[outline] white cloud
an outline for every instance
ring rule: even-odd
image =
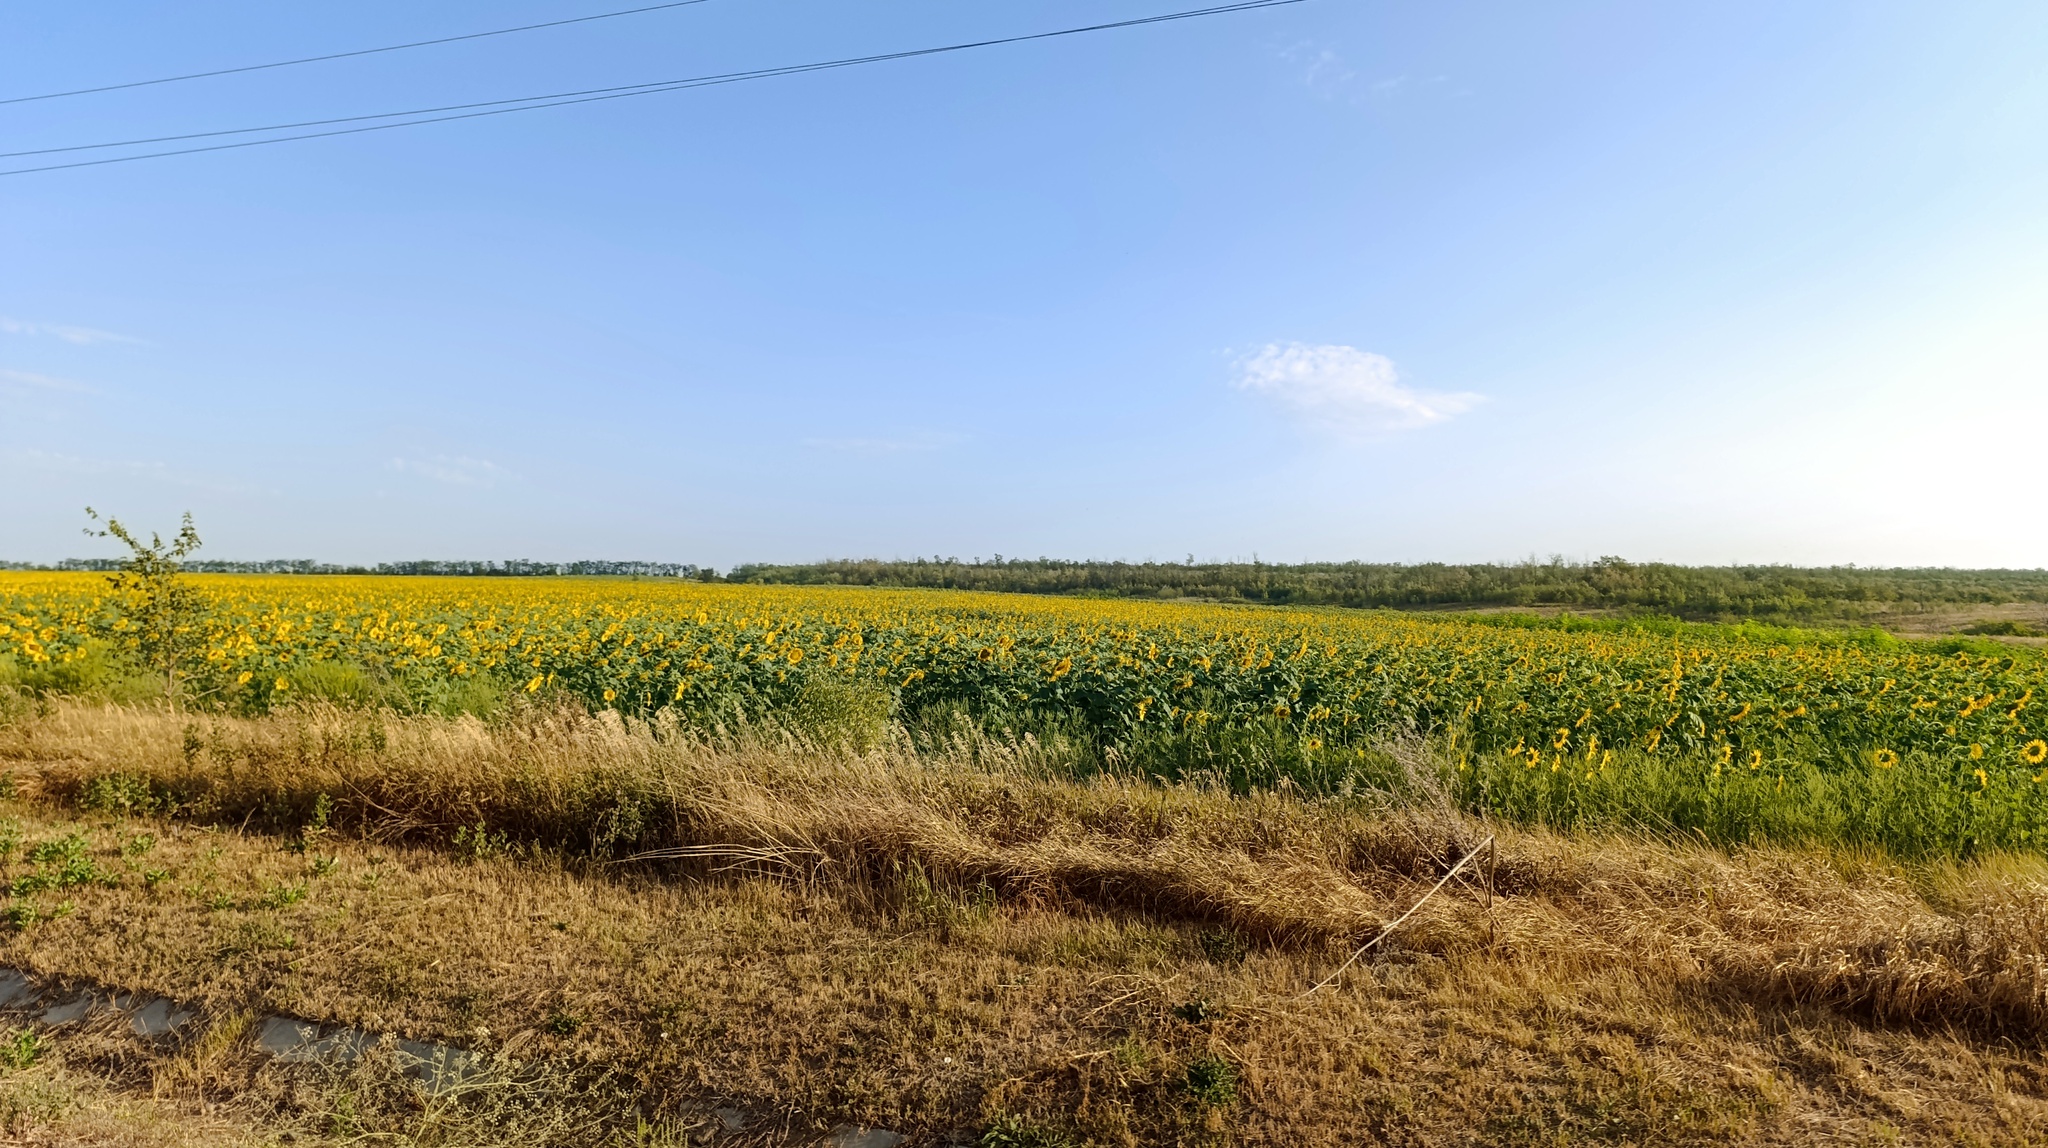
[[[416,475],[447,484],[480,488],[488,488],[513,477],[510,472],[488,460],[459,456],[437,456],[424,459],[392,458],[387,465],[390,470]]]
[[[1401,384],[1394,364],[1384,356],[1341,345],[1275,344],[1270,344],[1240,361],[1237,388],[1267,397],[1307,423],[1346,437],[1361,438],[1437,424],[1474,408],[1484,397],[1473,393],[1436,393],[1419,391]]]
[[[168,485],[207,492],[226,494],[246,494],[257,488],[171,466],[159,461],[81,456],[34,449],[0,448],[0,469],[12,469],[37,476],[108,477],[139,479],[153,487]]]
[[[74,393],[96,393],[92,387],[73,381],[29,372],[0,368],[0,389],[11,389],[23,387]],[[8,388],[6,384],[13,384],[15,388]]]
[[[1356,74],[1334,50],[1305,40],[1283,50],[1280,56],[1300,69],[1301,83],[1328,99],[1343,90],[1356,78]]]
[[[87,327],[31,322],[0,316],[0,333],[36,336],[46,335],[79,345],[87,345],[97,343],[140,343],[141,339]]]

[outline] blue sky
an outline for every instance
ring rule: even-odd
[[[41,560],[100,551],[79,534],[86,503],[150,528],[193,510],[213,556],[371,561],[419,557],[648,558],[712,564],[870,555],[1449,560],[1616,554],[1646,561],[2048,566],[2042,499],[2048,405],[2048,6],[2010,4],[1389,4],[1315,0],[1288,8],[521,115],[0,180],[0,557]],[[1172,3],[712,0],[692,7],[416,51],[0,108],[0,150],[11,151],[653,80],[935,45],[1173,10]],[[0,11],[0,98],[584,15],[627,3],[84,4],[21,0]]]

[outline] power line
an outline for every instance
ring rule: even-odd
[[[643,94],[647,91],[689,85],[754,78],[796,70],[812,70],[827,65],[798,65],[785,68],[762,69],[679,80],[663,81],[425,108],[386,113],[375,113],[243,128],[217,130],[0,153],[0,159],[152,144],[231,135],[290,130],[380,119],[391,119],[519,104],[554,106],[539,101],[568,101],[575,97],[621,94]],[[840,65],[891,57],[872,57],[832,63]],[[435,119],[418,122],[441,122]]]
[[[40,101],[164,84],[384,53],[583,23],[701,4],[707,0],[675,0],[673,2],[527,25],[329,54],[64,91],[0,99],[0,105]]]
[[[1072,28],[896,52],[615,87],[284,124],[0,154],[2,158],[271,131],[393,118],[403,122],[374,124],[314,132],[0,171],[0,177],[244,148],[478,118],[812,72],[1239,12],[1298,4],[1307,0],[1241,0],[1241,2]]]

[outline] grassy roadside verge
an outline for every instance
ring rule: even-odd
[[[0,934],[0,962],[200,1002],[216,1025],[259,1010],[314,1017],[561,1066],[563,1097],[603,1095],[591,1118],[628,1143],[646,1118],[682,1128],[717,1104],[774,1116],[797,1142],[841,1120],[890,1127],[933,1141],[953,1130],[1007,1144],[1809,1143],[1822,1125],[1843,1142],[2031,1143],[2048,1138],[2043,866],[2006,856],[1905,868],[1876,856],[1774,849],[1736,853],[1619,838],[1576,838],[1480,826],[1418,796],[1404,807],[1057,778],[1023,748],[962,742],[951,755],[704,740],[565,713],[502,726],[312,710],[239,720],[65,704],[0,731],[17,794],[0,811],[19,831],[5,871],[17,925]],[[516,1141],[514,1117],[451,1111],[427,1123],[398,1099],[292,1084],[245,1065],[196,1073],[175,1049],[92,1060],[128,1089],[203,1092],[256,1123],[333,1136],[344,1103],[360,1128],[421,1143]],[[1477,884],[1456,882],[1334,988],[1302,995],[1488,831],[1501,839],[1494,909]],[[653,849],[690,850],[688,859],[619,863]]]

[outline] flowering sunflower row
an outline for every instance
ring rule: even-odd
[[[1467,750],[1597,762],[1612,752],[1704,754],[1731,767],[1801,753],[1882,769],[1907,753],[2016,769],[2048,765],[2043,660],[2026,650],[1998,656],[1831,639],[1788,640],[1703,627],[1667,633],[1522,628],[1388,613],[1068,599],[963,592],[713,585],[680,582],[366,577],[193,576],[205,606],[190,633],[192,693],[227,705],[261,705],[290,694],[310,666],[347,665],[384,680],[433,684],[487,682],[502,690],[566,690],[596,705],[644,715],[664,708],[702,716],[776,709],[824,678],[886,691],[906,714],[937,705],[1077,715],[1108,735],[1258,722],[1284,724],[1318,746],[1357,745],[1399,730],[1447,735]],[[0,663],[21,673],[135,643],[103,578],[88,574],[0,573]]]

